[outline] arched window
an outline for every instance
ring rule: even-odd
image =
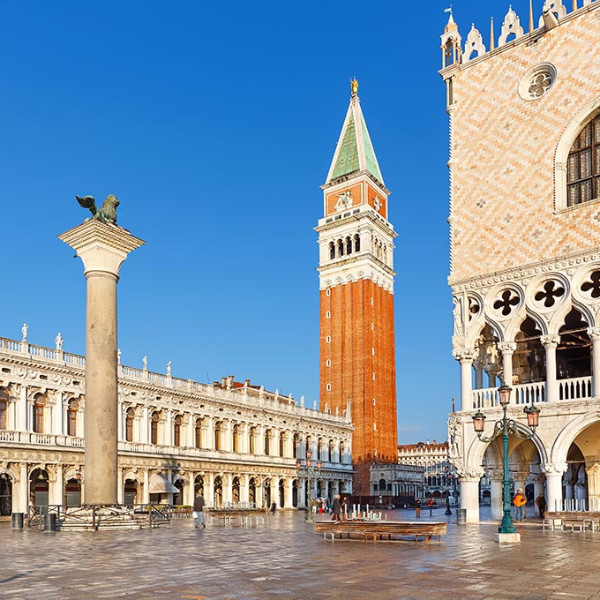
[[[341,239],[338,239],[337,244],[337,256],[339,257],[343,256],[343,243]]]
[[[329,440],[328,447],[329,457],[328,459],[331,463],[334,455],[334,442],[333,440]]]
[[[221,450],[221,439],[222,423],[219,421],[217,421],[214,426],[214,446],[215,450]]]
[[[344,442],[340,442],[339,449],[339,459],[340,463],[344,463],[346,450]]]
[[[240,424],[235,424],[233,428],[233,452],[239,452],[240,450]]]
[[[155,411],[151,417],[151,444],[158,444],[158,431],[160,416],[159,412]]]
[[[360,250],[360,238],[359,234],[355,234],[354,239],[354,248],[355,252],[359,252]]]
[[[296,432],[293,437],[293,458],[298,458],[299,456],[298,449],[300,441],[299,435]]]
[[[195,423],[195,447],[198,448],[202,448],[202,426],[203,422],[202,418],[198,418]]]
[[[250,454],[256,454],[256,427],[252,427],[250,428],[249,437],[249,450]]]
[[[133,430],[135,415],[135,409],[131,407],[126,411],[125,435],[125,439],[130,442],[133,441]]]
[[[312,448],[313,442],[311,437],[309,436],[306,437],[305,448],[305,453],[312,452]],[[313,458],[314,460],[314,455]]]
[[[67,436],[77,436],[77,415],[79,406],[77,400],[70,400],[67,411]]]
[[[323,450],[324,450],[323,446],[323,442],[322,438],[318,438],[317,445],[317,460],[321,461],[324,457],[323,456]]]
[[[285,453],[285,436],[284,432],[281,432],[279,436],[279,456],[283,457]]]
[[[181,415],[177,415],[174,420],[173,441],[174,446],[179,447],[181,444],[181,429],[182,417]]]
[[[348,236],[345,241],[346,249],[345,254],[347,254],[347,255],[352,253],[352,241],[350,237]]]
[[[7,416],[8,402],[9,396],[7,390],[3,388],[0,388],[0,430],[4,430],[7,429]]]
[[[33,406],[33,431],[36,433],[44,433],[44,410],[46,402],[46,398],[43,394],[39,394],[35,396]]]
[[[334,242],[330,242],[329,245],[329,257],[331,260],[335,258],[335,246]]]
[[[567,206],[571,207],[600,197],[600,113],[587,123],[581,131],[572,146],[568,157],[567,170]]]
[[[265,431],[264,446],[266,455],[270,455],[271,453],[271,446],[272,430],[269,429]]]

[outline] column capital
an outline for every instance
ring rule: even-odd
[[[498,349],[502,352],[503,355],[507,354],[511,354],[515,352],[517,349],[517,343],[513,342],[501,342],[497,344]]]
[[[544,348],[556,348],[560,342],[560,334],[549,334],[547,335],[541,336],[540,340]]]
[[[84,273],[87,278],[92,272],[108,273],[117,278],[121,266],[128,254],[145,243],[144,241],[131,235],[128,231],[116,225],[103,223],[97,220],[90,220],[58,236],[64,242],[76,251],[76,255],[82,259],[84,266]]]
[[[566,471],[568,467],[567,462],[563,463],[545,463],[542,467],[543,471],[545,472],[547,476],[554,476],[558,475],[562,476]]]
[[[456,360],[460,362],[472,362],[478,356],[478,352],[472,348],[457,348],[453,350],[453,355]]]
[[[592,341],[595,342],[600,341],[600,327],[592,327],[587,329],[587,333]]]
[[[461,481],[478,481],[484,474],[484,469],[480,467],[461,467],[456,470],[457,475]]]

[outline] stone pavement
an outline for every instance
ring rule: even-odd
[[[168,529],[115,532],[46,533],[35,530],[11,531],[10,524],[0,523],[0,597],[17,600],[78,600],[82,599],[183,600],[460,600],[465,598],[481,600],[600,600],[600,533],[542,532],[539,520],[527,522],[519,528],[523,539],[520,545],[499,547],[493,540],[497,525],[488,522],[477,525],[457,525],[452,521],[441,544],[409,541],[368,543],[357,541],[324,541],[303,518],[303,513],[278,512],[267,524],[249,528],[214,526],[196,530],[191,519],[174,520]],[[387,517],[404,519],[415,514],[399,512]],[[444,520],[443,510],[435,510],[434,520]]]

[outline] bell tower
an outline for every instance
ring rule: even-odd
[[[369,494],[369,468],[372,463],[397,463],[397,441],[393,288],[394,278],[393,259],[394,239],[397,235],[388,219],[388,198],[390,193],[385,186],[360,105],[357,80],[352,80],[349,106],[326,182],[322,187],[324,194],[324,216],[318,223],[320,298],[320,396],[321,410],[339,411],[350,410],[355,429],[352,442],[352,458],[356,472],[353,492],[364,495]]]

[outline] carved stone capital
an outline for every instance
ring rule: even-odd
[[[498,349],[502,352],[503,355],[507,355],[512,354],[517,350],[517,344],[514,342],[502,342],[497,344]]]
[[[467,361],[473,361],[478,356],[478,352],[472,348],[463,348],[461,349],[456,349],[453,351],[453,355],[456,360],[460,362]]]
[[[556,474],[561,475],[565,473],[568,467],[567,463],[545,463],[542,468],[547,475],[551,475]]]
[[[461,481],[478,481],[484,474],[484,469],[480,467],[461,467],[456,470],[457,475]]]
[[[588,334],[590,338],[594,343],[600,341],[600,328],[596,327],[592,327],[594,328],[588,328],[587,330],[587,334]]]
[[[556,348],[560,342],[560,334],[550,334],[548,335],[541,336],[540,340],[544,348]]]

